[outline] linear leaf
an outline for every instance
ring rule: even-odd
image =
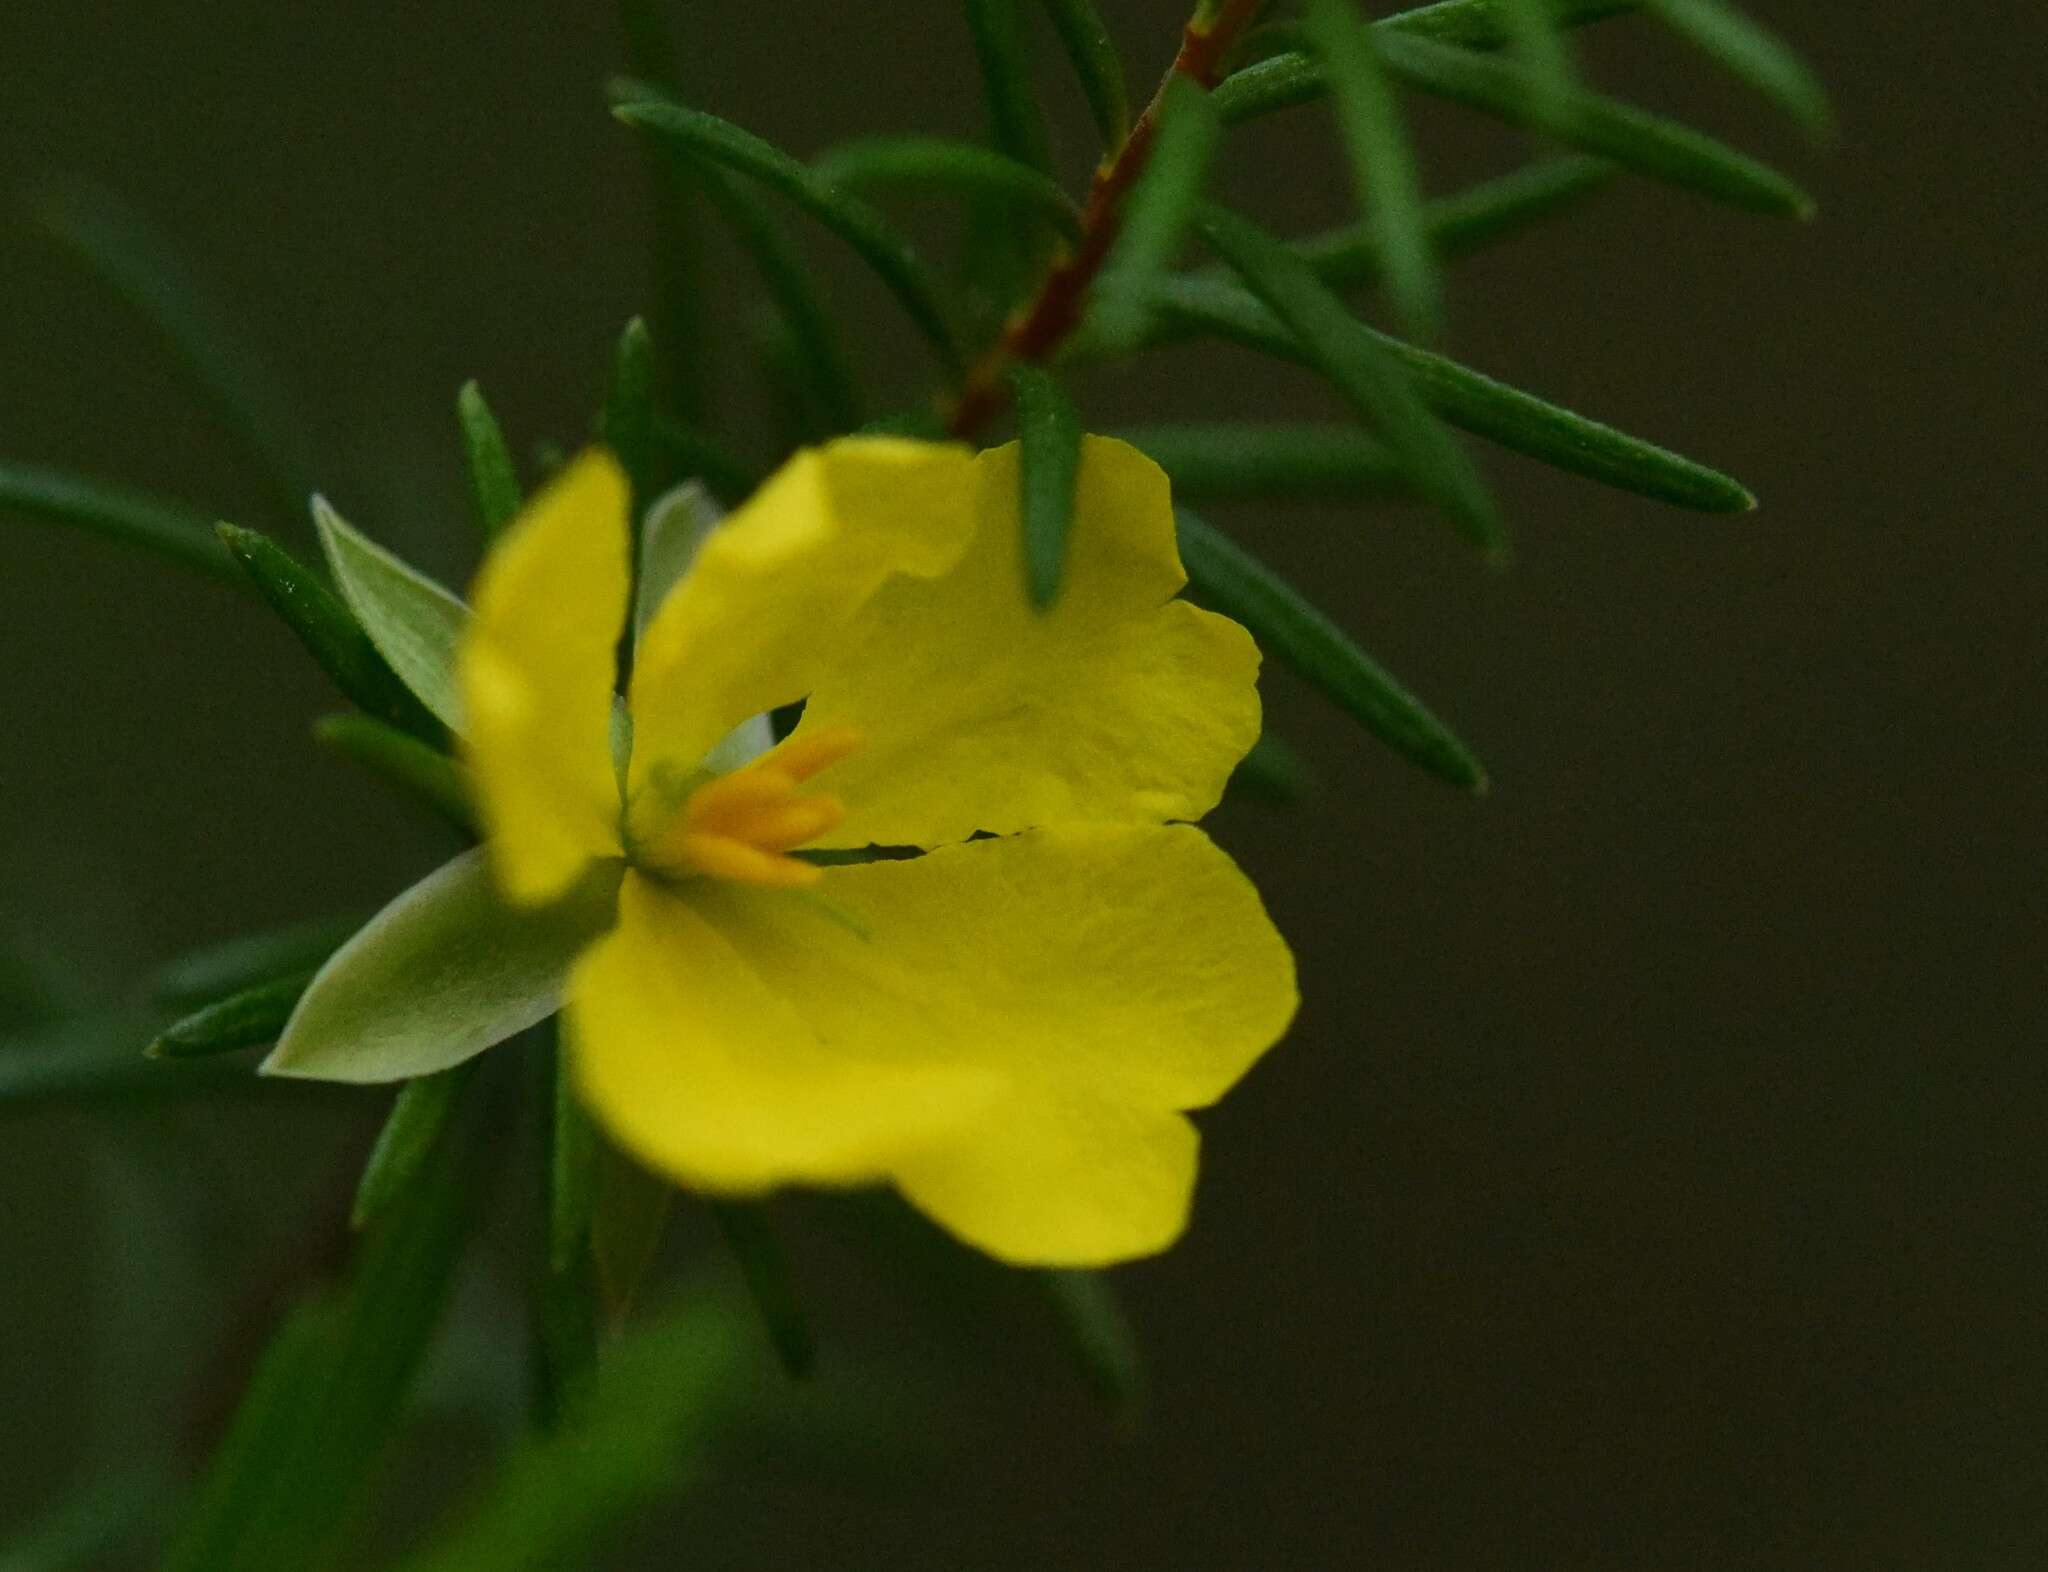
[[[1221,136],[1221,126],[1208,92],[1190,78],[1178,75],[1166,87],[1154,142],[1144,168],[1126,199],[1120,228],[1093,289],[1092,329],[1112,350],[1137,340],[1145,327],[1144,297],[1170,266],[1199,204]]]
[[[477,1065],[473,1060],[449,1070],[413,1079],[401,1087],[372,1147],[359,1180],[351,1212],[351,1227],[359,1232],[374,1224],[420,1177],[449,1122],[456,1105]]]
[[[1045,9],[1074,68],[1105,150],[1117,150],[1128,136],[1130,124],[1128,88],[1122,62],[1094,5],[1088,0],[1043,0]]]
[[[579,1256],[587,1253],[599,1175],[600,1142],[575,1093],[567,1053],[558,1049],[555,1055],[551,1139],[549,1145],[552,1169],[549,1224],[550,1260],[555,1273],[571,1271]]]
[[[213,518],[186,507],[57,470],[28,465],[0,464],[0,509],[85,529],[121,544],[149,550],[235,585],[245,582],[213,531]]]
[[[1228,782],[1229,788],[1271,806],[1278,807],[1292,806],[1310,793],[1316,784],[1315,775],[1306,762],[1282,739],[1271,733],[1263,733],[1233,772]]]
[[[633,499],[631,514],[634,519],[651,498],[650,485],[653,458],[654,382],[655,378],[653,345],[644,319],[636,315],[625,324],[615,348],[600,423],[600,438],[618,459],[632,483]]]
[[[258,1084],[240,1062],[204,1061],[180,1064],[146,1058],[137,1048],[150,1026],[126,1011],[65,1020],[33,1032],[0,1038],[0,1112],[10,1112],[44,1103],[117,1098],[146,1098],[220,1091],[225,1086]]]
[[[1342,500],[1399,496],[1412,491],[1401,464],[1385,445],[1353,426],[1228,423],[1154,424],[1124,428],[1115,434],[1153,458],[1171,476],[1175,496],[1187,499],[1234,500],[1280,496]]]
[[[1302,259],[1244,218],[1212,206],[1200,223],[1203,236],[1287,329],[1353,408],[1383,436],[1420,492],[1441,507],[1478,545],[1497,554],[1505,540],[1490,499],[1470,460],[1411,385],[1411,370],[1387,352],[1388,341],[1353,331],[1358,326],[1342,302]]]
[[[467,769],[450,755],[374,718],[353,712],[324,716],[314,723],[313,736],[322,746],[375,774],[454,828],[472,836],[480,831]]]
[[[1041,172],[1050,168],[1049,137],[1044,115],[1033,85],[1032,63],[1018,0],[965,0],[964,11],[979,66],[995,145],[1013,159]]]
[[[37,223],[106,283],[125,304],[163,337],[188,378],[267,475],[286,516],[297,513],[310,489],[312,445],[296,415],[296,401],[246,332],[236,313],[219,300],[165,233],[113,193],[80,181],[47,186],[30,199]]]
[[[1451,783],[1476,792],[1486,789],[1485,773],[1467,748],[1421,703],[1364,652],[1354,641],[1275,573],[1214,528],[1183,510],[1177,510],[1180,550],[1191,581],[1202,599],[1242,623],[1264,648],[1403,757]]]
[[[349,606],[387,664],[420,702],[452,731],[461,728],[461,700],[455,673],[456,648],[471,616],[467,607],[452,593],[349,525],[321,496],[313,499],[313,517],[331,572]]]
[[[440,741],[444,727],[395,674],[351,609],[281,546],[259,532],[224,523],[216,526],[218,536],[273,610],[277,612],[342,694],[368,714],[430,742]]]
[[[200,1484],[197,1501],[166,1563],[166,1572],[273,1572],[280,1568],[313,1568],[329,1562],[378,1460],[401,1423],[411,1384],[438,1324],[466,1244],[484,1158],[493,1147],[474,1105],[436,1148],[427,1171],[364,1234],[345,1288],[302,1304],[276,1334]]]
[[[1532,120],[1541,125],[1552,124],[1573,86],[1573,65],[1565,43],[1565,35],[1548,0],[1502,0],[1499,9],[1508,32],[1508,43],[1524,72]]]
[[[164,1028],[145,1050],[149,1057],[165,1059],[193,1058],[232,1052],[275,1041],[313,976],[310,970],[260,983],[208,1005]]]
[[[814,162],[819,173],[836,185],[851,190],[895,186],[928,186],[999,198],[1032,211],[1056,225],[1071,240],[1078,240],[1081,230],[1080,211],[1059,184],[1031,166],[973,143],[930,136],[875,136],[838,144]]]
[[[529,1272],[529,1322],[532,1347],[532,1399],[534,1424],[543,1431],[556,1430],[576,1417],[590,1393],[597,1361],[596,1273],[589,1246],[588,1209],[578,1203],[589,1194],[583,1178],[595,1154],[595,1138],[569,1090],[568,1048],[559,1032],[542,1033],[541,1052],[530,1061],[529,1095],[536,1135],[535,1194]]]
[[[563,901],[541,909],[509,907],[497,893],[482,850],[472,848],[400,895],[333,956],[315,977],[271,1056],[260,1067],[265,1074],[359,1083],[396,1081],[450,1068],[554,1013],[569,966],[578,952],[610,922],[620,870],[617,865],[596,867]]]
[[[500,425],[475,380],[470,380],[458,391],[457,416],[462,435],[472,496],[478,519],[487,537],[497,536],[517,514],[523,500],[516,467]]]
[[[1514,33],[1509,9],[1528,0],[1445,0],[1393,14],[1374,24],[1378,27],[1474,48],[1493,48],[1513,41]],[[1579,27],[1642,9],[1646,0],[1542,0],[1557,27]]]
[[[1755,508],[1755,498],[1732,477],[1499,382],[1457,362],[1378,334],[1363,323],[1351,322],[1347,333],[1373,337],[1409,371],[1421,396],[1452,425],[1563,470],[1680,507],[1715,513],[1739,513]],[[1157,298],[1157,308],[1179,319],[1184,330],[1220,336],[1278,357],[1313,365],[1312,353],[1255,296],[1230,284],[1183,277]]]
[[[668,1179],[652,1173],[607,1143],[604,1147],[595,1204],[591,1220],[591,1251],[598,1289],[608,1318],[615,1325],[623,1320],[656,1256],[678,1191]]]
[[[1823,135],[1832,129],[1835,117],[1826,90],[1792,47],[1770,29],[1723,0],[1647,0],[1647,6],[1667,25],[1810,130]]]
[[[153,973],[147,989],[154,1002],[172,1009],[188,1009],[210,1003],[277,977],[309,970],[324,962],[363,923],[360,916],[322,918],[195,949],[166,962]]]
[[[1053,1269],[1036,1274],[1056,1324],[1074,1362],[1094,1394],[1125,1422],[1133,1422],[1143,1405],[1145,1386],[1143,1362],[1134,1330],[1110,1280],[1100,1271]]]
[[[647,90],[629,82],[615,88],[614,116],[694,155],[746,175],[779,192],[845,241],[882,279],[950,371],[960,370],[960,354],[931,278],[909,242],[866,202],[830,184],[806,165],[757,136],[715,116],[649,96]]]
[[[764,1203],[749,1201],[713,1201],[710,1206],[721,1233],[739,1268],[782,1368],[793,1378],[807,1378],[816,1366],[816,1345],[797,1293],[789,1260]]]
[[[1429,248],[1417,168],[1395,97],[1363,21],[1348,0],[1309,0],[1306,19],[1309,40],[1326,70],[1358,197],[1376,230],[1391,300],[1410,333],[1431,340],[1440,334],[1443,317],[1442,290],[1433,254]]]
[[[1059,593],[1078,484],[1083,431],[1078,413],[1051,375],[1034,366],[1020,363],[1010,371],[1020,434],[1020,500],[1025,583],[1033,604],[1042,610],[1052,606]]]

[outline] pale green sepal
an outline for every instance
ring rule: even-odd
[[[561,901],[539,909],[506,905],[495,888],[483,849],[473,849],[452,860],[393,901],[332,957],[312,979],[261,1074],[353,1083],[387,1082],[431,1074],[451,1067],[554,1013],[572,961],[611,922],[623,863],[597,863]]]
[[[667,491],[649,505],[643,519],[634,626],[636,641],[643,636],[669,593],[682,578],[713,529],[725,516],[725,512],[702,481],[690,480]]]
[[[451,730],[461,730],[461,710],[454,655],[471,613],[461,600],[344,521],[323,497],[315,496],[311,508],[324,551],[340,591],[386,662],[421,702]]]

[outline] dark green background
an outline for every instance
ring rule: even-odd
[[[1816,158],[1741,89],[1637,23],[1591,51],[1603,80],[1789,161],[1823,199],[1817,227],[1778,227],[1637,185],[1456,275],[1453,346],[1475,364],[1733,470],[1765,499],[1753,519],[1699,519],[1491,457],[1521,545],[1516,570],[1496,577],[1424,519],[1277,507],[1227,517],[1451,718],[1493,769],[1495,793],[1475,802],[1421,780],[1279,676],[1269,709],[1328,781],[1298,813],[1230,808],[1215,827],[1258,878],[1300,955],[1307,1002],[1297,1032],[1214,1117],[1197,1229],[1170,1257],[1123,1273],[1156,1362],[1152,1422],[1134,1441],[1100,1423],[1027,1316],[944,1356],[959,1419],[934,1478],[885,1488],[725,1479],[650,1545],[652,1566],[2028,1567],[2047,1561],[2042,1012],[2038,21],[1951,9],[1788,3],[1757,7],[1807,48],[1840,97],[1843,144]],[[522,441],[581,435],[619,322],[647,304],[641,171],[595,94],[620,52],[597,4],[28,3],[0,9],[0,153],[11,176],[65,168],[116,186],[177,235],[284,365],[325,446],[324,483],[354,520],[459,580],[471,563],[448,404],[477,375]],[[243,597],[90,540],[0,524],[0,849],[5,911],[67,953],[141,963],[255,925],[386,898],[441,852],[377,787],[315,753],[304,724],[333,701],[277,624]],[[270,527],[263,493],[121,309],[16,222],[0,230],[0,455],[99,472]],[[145,1435],[183,1425],[91,1357],[93,1165],[141,1126],[70,1111],[0,1124],[0,1521],[58,1487],[95,1387]],[[975,128],[971,58],[954,7],[701,3],[685,13],[697,97],[802,152],[857,131]],[[238,1265],[221,1302],[305,1224],[306,1172],[349,1159],[329,1126],[186,1118],[147,1126],[157,1175],[184,1176]],[[1178,356],[1084,390],[1097,423],[1152,413],[1329,416],[1330,397],[1298,373],[1222,354]],[[1235,189],[1289,225],[1339,217],[1346,198],[1318,112],[1300,111],[1234,146]],[[879,1292],[821,1208],[789,1208],[828,1359],[890,1316],[921,1337],[911,1294]],[[907,389],[921,368],[883,300],[819,244],[861,342]],[[1438,186],[1521,150],[1435,108],[1420,113]],[[191,1359],[225,1336],[188,1303],[127,1292],[125,1315]],[[1177,8],[1138,0],[1112,8],[1141,80],[1162,65]],[[726,356],[734,410],[755,419],[739,343]]]

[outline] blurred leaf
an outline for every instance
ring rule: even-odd
[[[461,727],[461,701],[455,673],[456,648],[471,614],[455,595],[349,525],[322,497],[314,497],[313,514],[326,559],[343,596],[386,663],[420,702],[453,732]]]
[[[392,1082],[447,1069],[555,1012],[562,983],[576,954],[611,922],[620,865],[598,865],[561,901],[543,908],[511,907],[498,895],[481,848],[463,853],[398,897],[334,955],[316,976],[272,1055],[261,1065],[264,1074],[350,1082]]]
[[[1106,153],[1119,149],[1129,134],[1130,120],[1127,83],[1122,63],[1092,0],[1042,0],[1079,81]]]
[[[1103,1272],[1054,1268],[1036,1274],[1061,1336],[1090,1389],[1125,1423],[1134,1421],[1143,1404],[1145,1384],[1142,1358],[1134,1330],[1114,1288]]]
[[[0,1113],[14,1112],[48,1102],[94,1099],[182,1096],[200,1092],[218,1093],[225,1085],[256,1085],[245,1064],[211,1060],[180,1065],[146,1058],[137,1048],[154,1026],[128,1011],[107,1011],[0,1038]]]
[[[1281,738],[1269,732],[1263,733],[1232,774],[1228,783],[1229,788],[1275,808],[1292,806],[1310,793],[1317,783],[1314,773],[1303,759]]]
[[[224,523],[216,527],[220,538],[267,602],[287,624],[342,694],[370,715],[429,742],[439,742],[445,733],[441,725],[394,673],[352,611],[312,573],[274,541],[260,533]]]
[[[1442,0],[1438,3],[1399,12],[1380,20],[1375,26],[1475,48],[1489,48],[1512,42],[1514,34],[1510,9],[1529,0]],[[1541,0],[1557,27],[1578,27],[1641,9],[1646,0]]]
[[[1826,90],[1792,47],[1767,27],[1722,0],[1647,0],[1647,6],[1667,25],[1810,130],[1821,135],[1833,130],[1834,114]]]
[[[816,1344],[798,1296],[791,1266],[764,1202],[712,1200],[710,1206],[721,1233],[736,1262],[776,1354],[787,1375],[799,1379],[810,1377],[816,1366]]]
[[[481,833],[466,767],[446,753],[367,715],[343,713],[321,717],[312,726],[316,742],[398,788],[409,800],[428,809],[453,828],[472,836]]]
[[[1351,405],[1386,440],[1420,493],[1437,503],[1478,545],[1498,554],[1505,539],[1490,500],[1472,462],[1416,392],[1409,369],[1387,352],[1386,340],[1360,332],[1346,307],[1301,259],[1245,218],[1212,207],[1201,221],[1201,231],[1213,248],[1244,280]]]
[[[1573,67],[1563,31],[1549,0],[1502,0],[1498,8],[1507,31],[1508,41],[1524,72],[1532,121],[1542,127],[1553,123],[1573,86]]]
[[[575,1095],[567,1048],[557,1047],[552,1094],[552,1123],[549,1147],[552,1167],[549,1225],[549,1258],[556,1273],[568,1272],[588,1250],[599,1177],[600,1140]]]
[[[573,1095],[568,1044],[560,1030],[542,1034],[541,1052],[532,1060],[528,1084],[537,1137],[536,1184],[530,1263],[529,1324],[531,1329],[533,1418],[538,1428],[550,1432],[575,1419],[590,1395],[597,1362],[596,1269],[589,1243],[597,1140]]]
[[[84,1572],[114,1563],[108,1558],[132,1544],[142,1531],[164,1515],[174,1498],[172,1483],[158,1466],[137,1465],[90,1479],[70,1490],[38,1516],[0,1538],[0,1572]]]
[[[1026,585],[1033,604],[1041,610],[1051,607],[1059,593],[1076,496],[1081,459],[1082,427],[1078,414],[1052,376],[1037,367],[1022,363],[1012,367],[1009,376],[1020,428],[1020,478],[1021,536]]]
[[[183,1059],[232,1052],[275,1041],[312,977],[310,970],[261,983],[206,1006],[163,1029],[144,1051],[152,1058]]]
[[[362,1237],[347,1285],[338,1292],[315,1296],[293,1312],[272,1341],[201,1483],[195,1506],[166,1563],[167,1572],[312,1572],[334,1560],[377,1460],[402,1423],[407,1393],[436,1328],[467,1239],[484,1158],[493,1148],[481,1110],[471,1105],[437,1146],[425,1171]]]
[[[360,916],[322,918],[195,949],[166,962],[152,975],[148,987],[152,1000],[171,1009],[188,1009],[216,1001],[260,983],[318,967],[363,924]]]
[[[702,482],[690,481],[667,491],[645,513],[640,566],[637,579],[634,629],[636,638],[643,636],[671,590],[681,581],[705,540],[726,514]]]
[[[366,1160],[351,1210],[351,1227],[360,1232],[375,1223],[416,1183],[427,1165],[477,1064],[472,1060],[448,1070],[415,1078],[402,1086]]]
[[[675,480],[701,479],[720,501],[730,506],[744,500],[758,484],[759,474],[726,451],[712,438],[695,428],[673,419],[657,418],[654,436],[656,450],[667,474]]]
[[[1120,229],[1092,289],[1091,330],[1113,350],[1135,342],[1146,325],[1145,300],[1175,259],[1200,199],[1222,134],[1210,94],[1191,79],[1177,74],[1166,86],[1151,153],[1125,201]]]
[[[819,173],[838,186],[851,189],[897,186],[932,187],[1000,198],[1050,221],[1071,241],[1079,240],[1081,227],[1079,210],[1058,183],[1023,162],[968,142],[929,136],[876,136],[840,143],[814,162]]]
[[[596,1199],[591,1221],[591,1250],[599,1289],[608,1318],[616,1325],[624,1319],[657,1252],[678,1191],[670,1181],[649,1171],[607,1142],[602,1149]]]
[[[1810,198],[1781,173],[1703,133],[1583,88],[1573,87],[1539,128],[1561,141],[1655,179],[1743,208],[1777,216],[1809,217],[1814,209]],[[1391,74],[1412,86],[1518,125],[1536,126],[1527,74],[1517,63],[1378,28],[1370,31],[1378,55]],[[1289,53],[1267,59],[1229,78],[1212,94],[1224,122],[1238,122],[1320,97],[1328,88],[1322,66],[1304,54]]]
[[[995,146],[1017,162],[1042,173],[1050,169],[1049,139],[1045,118],[1033,84],[1033,62],[1023,26],[1019,0],[964,0],[965,14],[980,70]]]
[[[831,184],[806,165],[745,130],[719,118],[650,96],[646,88],[626,82],[615,87],[615,117],[702,159],[738,171],[773,188],[838,235],[880,276],[952,374],[961,370],[960,356],[931,278],[908,241],[868,204]]]
[[[1496,381],[1454,361],[1379,334],[1362,323],[1350,322],[1346,334],[1370,337],[1409,372],[1420,395],[1453,425],[1566,471],[1677,506],[1714,513],[1739,513],[1755,508],[1755,499],[1738,482],[1715,470]],[[1256,297],[1232,285],[1182,277],[1155,299],[1159,309],[1179,319],[1185,330],[1221,336],[1275,356],[1315,365],[1315,356]]]
[[[461,1516],[420,1553],[402,1563],[400,1572],[507,1572],[556,1567],[593,1546],[605,1528],[632,1510],[679,1488],[688,1480],[723,1419],[736,1370],[743,1364],[743,1328],[725,1306],[708,1303],[672,1312],[614,1344],[573,1424],[553,1434],[521,1442]]]
[[[0,464],[0,510],[20,512],[46,521],[79,527],[122,544],[153,551],[233,584],[244,582],[232,559],[215,536],[212,518],[185,507],[55,470],[30,465]]]
[[[1376,229],[1390,297],[1409,332],[1429,340],[1438,337],[1443,323],[1442,289],[1426,232],[1418,171],[1392,87],[1386,79],[1363,19],[1348,0],[1308,0],[1306,19],[1309,40],[1326,70],[1359,201]]]
[[[616,457],[632,483],[631,515],[636,542],[640,512],[651,499],[651,477],[653,468],[654,376],[653,345],[644,319],[636,316],[626,323],[615,348],[600,425],[600,438]]]
[[[1378,499],[1412,492],[1401,464],[1383,443],[1350,425],[1219,423],[1158,424],[1123,428],[1115,434],[1153,458],[1170,475],[1176,497],[1194,500],[1235,500],[1282,497],[1336,500]]]
[[[1473,791],[1484,791],[1487,779],[1476,759],[1446,727],[1335,625],[1275,573],[1215,529],[1183,510],[1176,510],[1180,548],[1191,582],[1203,601],[1245,625],[1266,652],[1281,661],[1397,753],[1448,782]]]
[[[188,377],[271,480],[284,517],[296,516],[310,490],[312,445],[296,415],[296,401],[245,332],[236,312],[219,300],[166,235],[139,212],[108,191],[80,182],[50,183],[30,198],[37,223],[103,280],[132,311],[162,335]]]
[[[475,380],[467,381],[458,392],[457,409],[473,499],[478,518],[487,538],[498,535],[518,513],[522,500],[517,471],[501,427]]]

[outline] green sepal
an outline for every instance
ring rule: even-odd
[[[1019,362],[1009,373],[1020,433],[1019,477],[1024,579],[1032,604],[1041,610],[1049,609],[1059,594],[1077,492],[1083,432],[1079,415],[1051,375],[1037,367]]]
[[[682,580],[706,539],[725,516],[725,511],[702,481],[690,481],[671,489],[655,500],[644,514],[634,610],[634,634],[636,641],[644,637],[670,592]]]
[[[263,1074],[360,1083],[400,1081],[452,1067],[555,1012],[572,961],[612,920],[623,863],[597,863],[563,899],[541,908],[512,907],[498,895],[481,848],[461,854],[393,901],[333,956],[315,977],[262,1070]]]
[[[313,518],[330,568],[345,600],[387,664],[420,702],[453,732],[461,729],[461,703],[455,669],[456,649],[469,620],[469,610],[459,598],[347,523],[322,496],[313,498]]]
[[[219,537],[268,603],[287,624],[343,695],[366,713],[426,741],[438,744],[446,729],[398,677],[347,604],[277,543],[259,532],[224,523],[217,526]]]
[[[1469,750],[1423,705],[1334,624],[1273,571],[1209,525],[1182,509],[1176,512],[1180,549],[1191,583],[1201,600],[1245,625],[1265,651],[1289,667],[1398,754],[1451,784],[1476,792],[1486,789],[1486,775]]]

